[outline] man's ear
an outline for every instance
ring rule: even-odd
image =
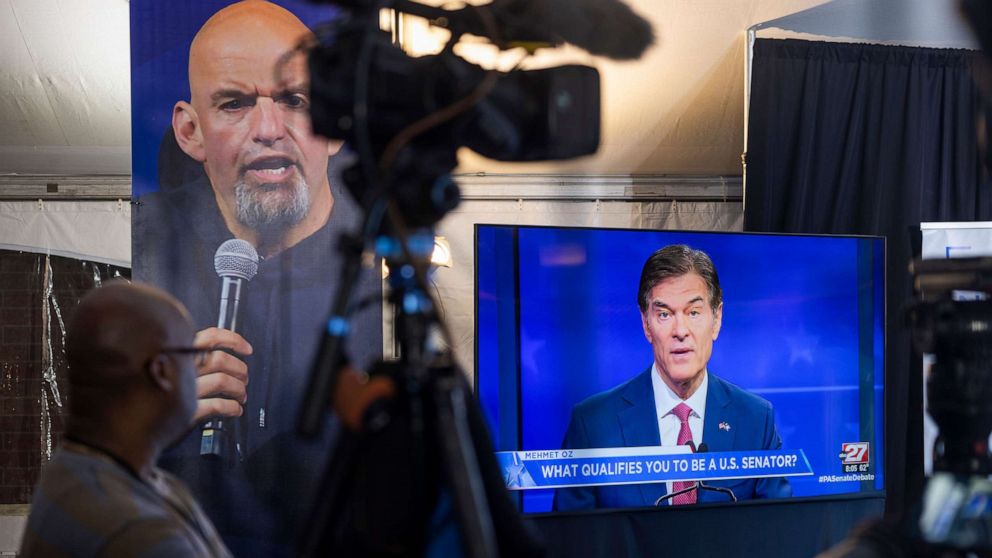
[[[650,343],[652,342],[651,335],[647,322],[648,318],[645,312],[641,312],[642,325],[644,334],[647,341]]]
[[[172,118],[172,126],[176,141],[182,150],[193,159],[202,163],[205,159],[202,132],[198,120],[198,116],[191,104],[184,101],[178,101],[174,107]]]
[[[328,156],[332,157],[338,153],[342,147],[344,143],[342,140],[336,140],[332,139],[327,141],[328,149]]]
[[[716,340],[718,338],[722,325],[722,314],[723,304],[722,301],[716,310],[714,318],[715,320],[714,325],[713,336],[713,340]]]
[[[147,372],[153,385],[166,392],[170,392],[176,390],[176,368],[172,360],[163,354],[159,354],[151,360],[148,366]]]

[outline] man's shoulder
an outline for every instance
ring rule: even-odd
[[[773,407],[769,401],[758,395],[748,391],[714,374],[709,373],[710,381],[709,389],[714,390],[720,395],[730,400],[732,404],[740,408],[748,409],[750,413],[767,413],[771,411]]]
[[[632,404],[634,400],[644,395],[651,396],[650,369],[640,373],[620,384],[591,396],[576,405],[573,412],[577,415],[589,416],[615,412],[621,406]]]
[[[25,539],[25,546],[40,546],[70,544],[85,555],[85,548],[100,549],[113,537],[135,525],[147,522],[165,524],[171,523],[169,511],[153,495],[152,491],[116,464],[94,456],[60,450],[46,466],[34,496]]]
[[[75,452],[60,451],[45,468],[39,488],[47,504],[73,509],[80,505],[95,515],[97,520],[113,523],[140,515],[158,516],[163,514],[161,503],[152,490],[118,465],[101,458]]]

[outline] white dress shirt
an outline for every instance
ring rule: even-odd
[[[691,408],[692,412],[688,419],[694,445],[698,447],[703,441],[703,428],[708,387],[708,371],[703,371],[704,378],[698,389],[687,399],[683,400],[664,383],[657,368],[657,364],[653,364],[651,376],[657,419],[662,446],[676,446],[681,425],[680,421],[672,412],[677,405],[683,402]],[[668,492],[672,492],[672,482],[666,483]]]

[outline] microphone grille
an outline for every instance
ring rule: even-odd
[[[221,244],[215,253],[214,260],[215,272],[221,277],[238,277],[249,281],[257,274],[259,257],[255,248],[247,241],[240,239],[229,239]]]

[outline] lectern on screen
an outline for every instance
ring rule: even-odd
[[[766,498],[823,497],[882,493],[885,293],[885,239],[872,237],[714,233],[493,225],[475,226],[476,303],[475,363],[477,395],[492,434],[507,487],[520,493],[523,510],[530,513],[575,509],[676,505],[674,492],[690,487],[698,503]],[[669,245],[685,245],[710,257],[722,292],[722,307],[712,309],[709,283],[682,282],[654,292],[643,316],[637,297],[642,270],[651,254]],[[662,374],[680,382],[694,358],[705,370],[704,406],[685,420],[691,436],[682,436],[682,420],[670,414],[673,395]],[[702,296],[689,296],[701,283],[705,288]]]

